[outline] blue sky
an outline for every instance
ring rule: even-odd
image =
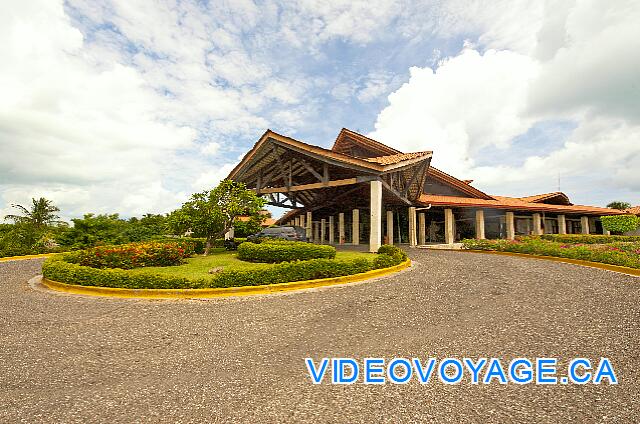
[[[124,1],[35,0],[10,4],[0,18],[0,90],[0,214],[8,213],[9,204],[44,195],[60,206],[66,219],[88,212],[118,212],[124,216],[173,210],[193,192],[213,187],[268,128],[317,145],[330,146],[341,127],[351,128],[404,151],[434,150],[434,165],[462,179],[475,179],[475,186],[491,194],[521,196],[558,190],[558,183],[575,203],[603,205],[615,199],[640,204],[640,32],[640,7],[634,2],[549,1],[532,3],[524,1],[310,1]]]

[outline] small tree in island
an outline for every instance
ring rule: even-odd
[[[241,216],[258,217],[260,209],[265,205],[265,200],[258,196],[251,190],[247,190],[245,185],[231,180],[223,180],[215,189],[193,194],[188,202],[183,204],[181,208],[169,214],[169,225],[175,233],[183,233],[188,230],[192,231],[194,236],[206,237],[206,245],[204,255],[208,255],[214,240],[222,236],[229,231],[237,217]]]

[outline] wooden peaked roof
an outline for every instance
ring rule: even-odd
[[[521,197],[512,197],[489,195],[471,185],[472,180],[461,180],[430,166],[432,151],[405,153],[351,130],[342,128],[331,149],[316,146],[267,130],[227,177],[244,183],[251,189],[269,198],[269,204],[296,209],[301,207],[312,210],[351,201],[365,196],[367,188],[364,184],[374,180],[382,181],[386,203],[461,207],[478,207],[546,212],[609,215],[620,214],[625,212],[607,208],[572,204],[567,195],[561,192],[554,192]],[[456,190],[461,195],[424,194],[424,187],[428,177]],[[626,213],[634,213],[635,209]]]

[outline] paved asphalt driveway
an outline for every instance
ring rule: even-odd
[[[640,422],[640,278],[560,263],[493,255],[439,251],[413,251],[414,267],[406,272],[372,282],[281,295],[197,301],[146,301],[80,297],[33,290],[26,281],[39,273],[41,260],[0,263],[0,422],[391,422]],[[499,357],[506,361],[518,356],[571,358],[577,356],[611,359],[621,384],[552,386],[519,385],[444,385],[440,383],[374,386],[361,384],[340,386],[310,384],[303,357],[388,357]]]

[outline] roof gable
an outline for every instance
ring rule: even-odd
[[[452,187],[458,191],[466,194],[473,198],[486,199],[493,199],[491,196],[481,191],[470,185],[469,180],[460,180],[440,170],[433,167],[430,167],[428,171],[428,177],[432,178],[444,184]]]
[[[519,198],[526,202],[537,203],[541,203],[559,205],[564,205],[568,206],[572,205],[567,195],[561,192],[554,192],[550,193],[547,193],[529,196]]]
[[[370,158],[384,156],[401,154],[401,152],[356,132],[343,128],[338,135],[331,150],[337,152],[351,156],[365,158]]]

